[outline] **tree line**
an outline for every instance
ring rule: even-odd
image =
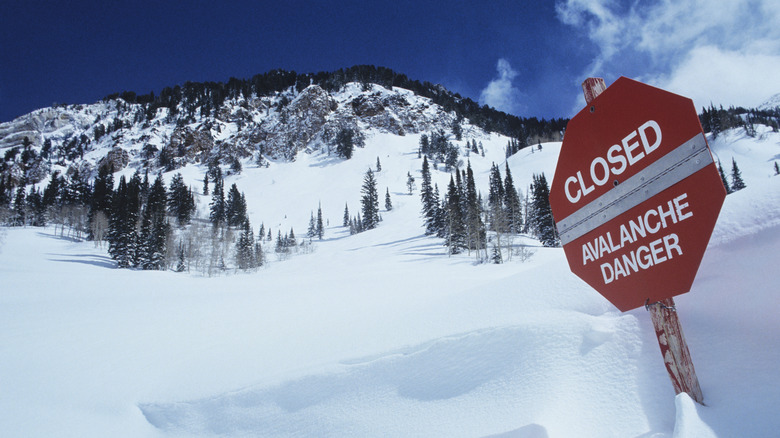
[[[170,116],[176,116],[181,108],[185,116],[194,117],[198,111],[201,116],[216,114],[227,99],[240,98],[247,99],[253,96],[267,96],[293,88],[300,92],[312,83],[332,92],[340,90],[349,82],[362,83],[365,88],[372,83],[389,89],[396,87],[407,89],[420,96],[428,98],[449,112],[454,111],[460,120],[467,118],[475,125],[488,131],[500,133],[513,138],[531,139],[531,141],[559,141],[568,120],[564,118],[542,119],[535,117],[522,117],[505,113],[447,90],[443,87],[426,81],[420,82],[388,68],[369,65],[357,65],[331,72],[299,73],[279,69],[256,75],[249,79],[229,78],[228,82],[186,82],[182,85],[163,88],[157,95],[153,92],[141,95],[131,91],[110,94],[103,99],[110,100],[120,98],[129,103],[143,104],[148,121],[152,119],[159,108],[168,108]]]

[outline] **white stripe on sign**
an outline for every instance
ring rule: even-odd
[[[697,172],[713,162],[703,134],[699,133],[622,183],[597,198],[557,223],[559,234],[562,244],[566,245],[670,187]]]

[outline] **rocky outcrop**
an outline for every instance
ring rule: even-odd
[[[250,136],[253,140],[263,144],[262,147],[265,153],[274,158],[293,159],[298,151],[305,150],[314,139],[320,134],[330,115],[338,106],[336,102],[327,92],[317,85],[311,85],[305,89],[291,102],[278,113],[259,126]]]
[[[130,158],[128,152],[120,147],[113,147],[103,158],[98,161],[97,170],[106,167],[113,172],[116,172],[125,168],[129,164]]]
[[[175,128],[168,145],[163,148],[163,153],[166,153],[173,157],[182,158],[188,162],[199,162],[208,156],[214,144],[214,140],[211,134],[208,130],[194,130],[189,127]]]

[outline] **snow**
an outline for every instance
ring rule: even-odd
[[[311,213],[321,202],[328,227],[314,251],[271,263],[257,272],[208,278],[201,275],[115,269],[104,248],[58,236],[52,228],[9,228],[0,231],[0,430],[8,437],[353,436],[540,437],[646,437],[774,436],[780,428],[777,364],[780,360],[780,333],[777,256],[780,239],[780,177],[771,177],[772,162],[780,153],[779,135],[765,130],[754,140],[731,130],[710,143],[724,164],[734,155],[748,188],[728,196],[691,292],[675,298],[707,406],[698,406],[685,395],[675,396],[664,367],[648,313],[643,309],[621,313],[569,271],[562,249],[541,247],[528,237],[515,240],[533,245],[531,259],[514,258],[503,265],[477,264],[473,255],[448,256],[439,239],[423,236],[418,190],[408,196],[405,174],[412,172],[420,185],[416,135],[401,137],[374,132],[348,162],[320,153],[300,154],[294,163],[274,162],[263,170],[245,162],[243,174],[227,178],[247,194],[251,223],[303,235]],[[389,187],[394,206],[377,229],[352,236],[340,226],[345,202],[357,214],[363,174],[379,157],[383,168],[377,175],[381,195]],[[516,184],[524,193],[533,173],[544,172],[551,181],[560,144],[544,143],[542,151],[525,149],[508,160]],[[479,189],[485,192],[491,162],[504,172],[505,137],[482,138],[487,157],[470,156]],[[198,192],[204,168],[192,165],[180,171]],[[442,191],[450,174],[433,172]],[[200,197],[202,215],[209,199]]]

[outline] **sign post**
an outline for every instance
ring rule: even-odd
[[[664,359],[676,392],[688,392],[696,402],[703,403],[703,398],[675,310],[672,296],[689,292],[726,194],[691,100],[626,78],[621,77],[607,89],[602,79],[589,78],[582,84],[587,104],[568,124],[550,194],[550,201],[563,247],[572,271],[595,289],[622,311],[644,306],[650,311]]]

